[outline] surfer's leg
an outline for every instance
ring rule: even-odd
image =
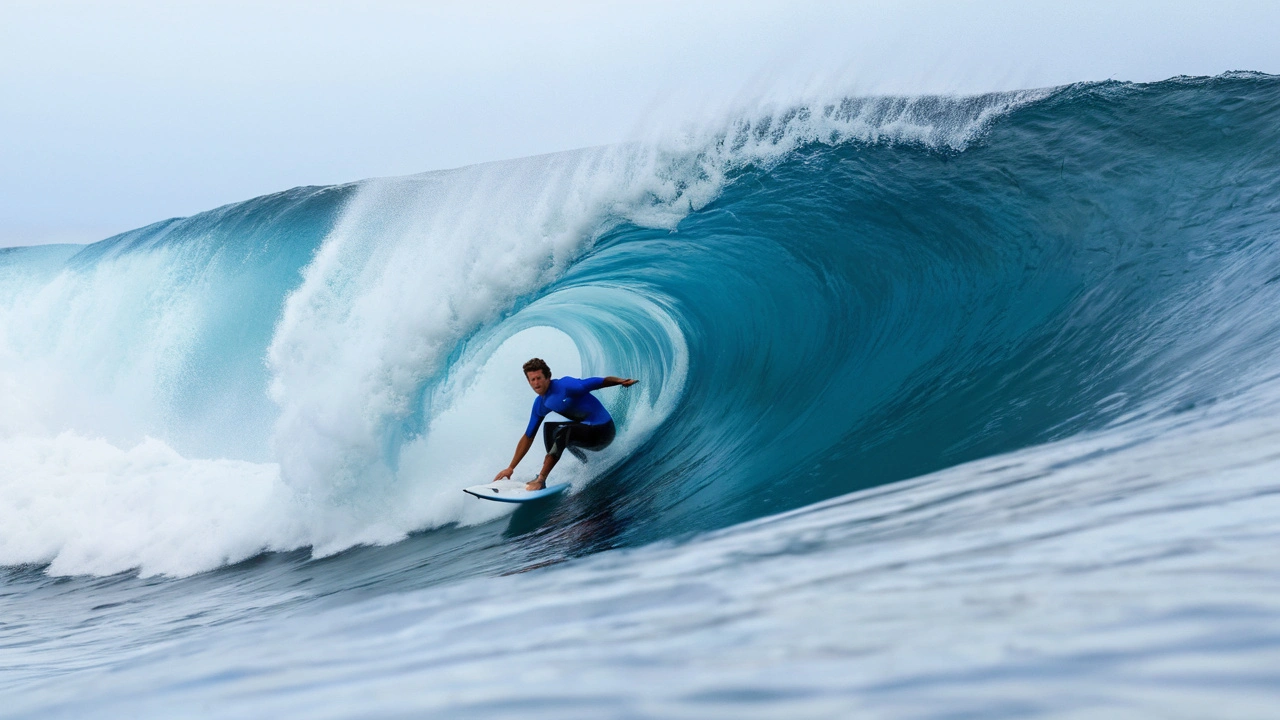
[[[546,454],[541,472],[542,482],[536,479],[527,483],[526,489],[532,491],[545,488],[545,480],[558,461],[566,446],[568,437],[568,429],[577,423],[563,422],[544,422],[543,428],[544,444],[546,448]]]
[[[541,472],[542,480],[536,479],[527,483],[525,489],[531,491],[540,490],[546,488],[546,480],[559,459],[558,455],[546,454]]]
[[[600,451],[612,444],[616,436],[616,425],[611,419],[609,422],[599,426],[596,433],[593,446],[587,449],[595,451]]]
[[[556,422],[552,423],[545,423],[544,438],[544,443],[547,453],[559,459],[566,449],[573,450],[570,446],[575,444],[575,429],[585,427],[579,423],[573,422]]]
[[[581,461],[586,462],[584,450],[599,451],[611,444],[616,434],[616,425],[611,421],[605,424],[595,426],[572,422],[544,423],[544,443],[547,449],[547,454],[544,460],[542,475],[545,480],[566,449]],[[536,480],[531,482],[525,487],[530,490],[542,489],[545,484]]]
[[[563,446],[560,450],[553,450],[558,432],[565,426],[572,424],[568,422],[544,422],[543,427],[543,436],[545,449],[548,454],[554,454],[558,457],[563,450]]]
[[[611,421],[601,425],[571,424],[562,430],[565,434],[563,442],[565,448],[582,462],[587,462],[587,457],[585,451],[600,451],[607,447],[614,440],[616,433],[616,425]]]
[[[606,448],[612,443],[616,436],[616,427],[614,421],[599,425],[583,425],[573,439],[574,449],[580,448],[597,452]]]

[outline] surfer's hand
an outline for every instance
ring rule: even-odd
[[[628,387],[637,383],[638,381],[635,379],[627,378],[629,379],[624,379],[619,383],[621,386]]]
[[[498,473],[495,477],[493,481],[495,482],[502,479],[508,479],[512,477],[513,472],[512,468],[506,468]]]

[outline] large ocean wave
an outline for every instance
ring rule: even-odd
[[[301,188],[154,225],[90,245],[0,250],[0,564],[46,566],[49,574],[192,574],[269,551],[306,548],[325,556],[359,544],[391,544],[418,530],[490,522],[507,511],[468,500],[458,488],[490,478],[508,459],[532,400],[517,367],[529,355],[548,356],[556,373],[630,374],[641,384],[600,394],[621,425],[618,443],[589,464],[563,464],[576,492],[559,524],[574,529],[574,553],[714,529],[977,459],[1123,425],[1155,432],[1191,409],[1219,404],[1239,414],[1280,371],[1280,218],[1280,82],[1271,76],[1239,74],[1141,85],[1097,82],[1038,92],[959,98],[840,99],[744,110],[729,121],[650,143],[606,147],[328,188]]]

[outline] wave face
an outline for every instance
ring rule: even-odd
[[[573,554],[714,529],[981,458],[1121,425],[1155,423],[1250,392],[1279,375],[1280,213],[1280,81],[1242,74],[1144,85],[1088,84],[1044,92],[962,98],[850,100],[765,110],[663,143],[599,148],[330,188],[303,188],[144,228],[90,246],[18,249],[0,252],[0,392],[4,393],[3,452],[15,461],[0,476],[0,564],[46,566],[51,574],[191,574],[274,550],[309,548],[319,557],[356,545],[393,543],[418,530],[492,522],[504,511],[467,502],[457,487],[490,478],[507,460],[532,398],[519,379],[520,353],[538,354],[539,338],[566,350],[554,369],[639,377],[639,386],[600,393],[623,428],[615,446],[586,466],[567,461],[559,471],[575,482]]]
[[[1057,715],[1254,717],[1277,702],[1280,483],[1280,77],[1238,74],[1140,85],[1105,83],[970,98],[856,99],[759,109],[666,139],[325,188],[301,188],[157,224],[92,245],[0,250],[0,688],[6,717],[383,717],[777,717]],[[458,488],[489,478],[508,460],[532,399],[518,368],[532,354],[547,358],[558,374],[629,374],[641,383],[599,392],[621,427],[616,443],[584,464],[567,458],[555,471],[574,485],[563,501],[517,511],[468,499]]]

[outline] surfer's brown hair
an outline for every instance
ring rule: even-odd
[[[534,358],[523,364],[523,371],[527,374],[536,370],[540,370],[548,380],[551,378],[551,371],[547,363],[542,358]]]

